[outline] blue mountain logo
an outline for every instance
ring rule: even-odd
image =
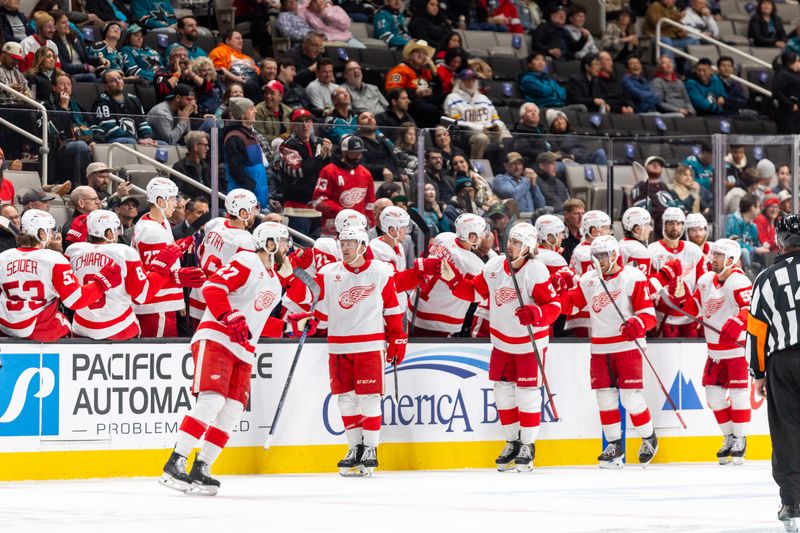
[[[670,395],[680,409],[685,410],[702,410],[704,407],[690,379],[687,380],[679,370],[669,391]],[[666,411],[671,409],[669,403],[666,399],[661,409]]]

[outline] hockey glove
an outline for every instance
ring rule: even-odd
[[[308,326],[307,336],[312,336],[316,333],[319,322],[310,312],[299,312],[286,315],[287,320],[290,324],[292,329],[292,336],[295,338],[299,338],[302,334],[303,329]]]
[[[540,306],[534,305],[524,305],[516,309],[515,313],[521,325],[526,326],[540,326],[543,316]]]
[[[671,259],[665,263],[659,271],[659,274],[662,278],[665,284],[667,284],[672,281],[676,279],[682,275],[682,265],[680,261],[676,259]]]
[[[643,322],[637,317],[635,316],[630,318],[620,327],[620,331],[625,340],[632,341],[644,337],[646,331]]]
[[[405,356],[408,340],[408,336],[404,333],[397,333],[389,335],[387,339],[388,346],[386,354],[386,362],[392,364],[401,364]]]
[[[120,266],[114,262],[109,262],[96,273],[86,276],[85,282],[95,281],[99,285],[103,292],[105,292],[118,286],[122,283],[122,275]]]
[[[438,258],[419,258],[414,261],[414,266],[417,276],[434,276],[438,275],[441,269],[441,264],[442,260]]]
[[[670,301],[676,305],[680,305],[685,303],[688,291],[686,289],[685,283],[680,280],[676,279],[667,284],[667,291]]]
[[[162,249],[153,259],[148,266],[149,271],[153,271],[162,276],[167,277],[171,276],[171,266],[178,262],[180,258],[184,253],[180,246],[175,244],[171,244]]]
[[[204,272],[200,268],[194,267],[184,267],[176,270],[172,271],[173,278],[176,284],[180,287],[200,288],[207,279]]]
[[[450,289],[454,290],[458,284],[463,278],[463,276],[454,265],[454,264],[448,261],[443,261],[441,264],[441,271],[439,275],[441,279],[445,282]]]
[[[727,320],[722,326],[719,340],[720,344],[735,345],[738,343],[738,339],[740,335],[745,329],[746,325],[742,319],[738,315],[734,315]]]
[[[288,257],[293,267],[298,267],[305,270],[312,266],[314,259],[314,253],[311,249],[307,249],[299,248]]]
[[[552,274],[550,279],[551,283],[558,294],[565,292],[574,287],[574,272],[567,267],[563,267]]]
[[[228,334],[231,341],[244,346],[248,343],[251,335],[244,315],[241,312],[233,310],[226,313],[218,320],[228,329]]]

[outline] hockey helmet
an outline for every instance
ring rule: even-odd
[[[609,261],[612,265],[616,261],[620,253],[618,241],[611,235],[605,235],[597,237],[593,240],[590,246],[590,252],[593,257],[597,257],[603,254],[608,254]]]
[[[21,218],[21,233],[34,237],[39,242],[46,245],[49,241],[52,235],[56,225],[55,219],[47,212],[36,209],[29,209],[24,212]],[[44,230],[45,234],[45,240],[39,239],[39,230]]]
[[[381,212],[379,221],[381,230],[385,233],[388,233],[389,229],[393,227],[399,231],[402,228],[407,228],[410,223],[410,218],[407,212],[402,208],[395,206],[388,206]]]
[[[581,224],[581,232],[584,237],[591,234],[590,233],[591,228],[597,228],[599,229],[605,226],[611,226],[611,219],[607,213],[597,210],[592,210],[585,213],[583,216]]]
[[[622,217],[622,221],[623,229],[628,232],[633,232],[634,227],[638,226],[641,228],[648,224],[652,224],[652,218],[649,212],[645,209],[641,207],[631,207],[625,211]]]
[[[242,188],[238,188],[231,191],[226,195],[225,204],[225,208],[227,212],[231,217],[240,218],[240,213],[243,209],[248,213],[247,218],[241,218],[245,221],[249,220],[252,215],[252,211],[258,204],[257,198],[253,192]]]
[[[675,207],[667,207],[662,216],[662,232],[665,230],[667,222],[674,221],[679,222],[685,226],[686,220],[686,216],[684,212],[681,208]],[[683,233],[681,231],[681,236]]]
[[[356,227],[351,227],[353,228],[348,228],[342,231],[339,236],[339,242],[351,240],[355,240],[359,244],[368,245],[369,241],[369,237],[365,229]]]
[[[777,244],[783,249],[791,247],[800,247],[800,216],[796,214],[791,214],[779,219],[775,225],[776,229],[776,236]]]
[[[691,213],[686,215],[685,222],[685,227],[687,230],[695,228],[708,228],[708,223],[706,219],[702,214],[698,213]]]
[[[560,218],[554,215],[542,215],[537,218],[535,224],[535,229],[537,230],[539,242],[545,242],[548,236],[552,235],[556,238],[567,230],[566,229],[564,223]]]
[[[268,241],[271,240],[277,244],[282,240],[286,240],[288,245],[290,239],[288,229],[280,223],[267,221],[262,223],[254,230],[253,235],[256,245],[256,249],[266,249]]]
[[[710,246],[709,253],[713,255],[716,253],[722,254],[725,258],[725,266],[724,271],[738,264],[741,254],[741,245],[735,240],[723,238],[713,242]],[[732,257],[733,261],[729,267],[727,264],[727,259]]]
[[[179,191],[177,185],[169,179],[164,177],[154,177],[147,184],[146,189],[147,201],[153,205],[157,205],[157,199],[162,197],[165,201],[170,198],[179,196]]]
[[[529,223],[524,222],[516,224],[512,227],[509,233],[509,241],[514,240],[520,242],[523,247],[527,247],[530,252],[535,252],[538,244],[538,233],[535,227]]]
[[[483,236],[486,230],[486,223],[484,219],[476,214],[468,213],[460,214],[455,221],[455,232],[458,238],[464,241],[468,241],[472,246],[477,246],[478,243],[472,243],[469,239],[470,235],[474,233],[478,236],[478,241]]]
[[[116,238],[110,240],[106,238],[106,234],[107,230],[112,230],[117,237],[121,232],[121,224],[120,220],[116,214],[110,211],[100,209],[89,213],[86,220],[88,236],[105,239],[106,241],[115,242]]]
[[[341,233],[345,229],[353,227],[360,227],[366,230],[368,224],[365,216],[361,213],[352,209],[343,209],[335,216],[335,226],[337,233]]]

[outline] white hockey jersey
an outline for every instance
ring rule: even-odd
[[[422,285],[415,322],[415,326],[432,331],[440,331],[450,333],[458,333],[461,329],[470,303],[454,296],[446,283],[436,277]],[[461,274],[472,277],[479,275],[484,266],[483,262],[475,253],[462,247],[454,233],[445,232],[437,235],[429,250],[429,257],[436,258],[452,263]],[[407,315],[410,322],[413,311],[413,302],[411,301]]]
[[[575,247],[570,262],[569,266],[578,277],[594,269],[590,251],[591,245],[584,241]],[[590,317],[588,309],[584,308],[580,308],[571,313],[565,313],[567,317],[564,327],[565,330],[580,328],[590,328]]]
[[[550,249],[544,248],[540,246],[537,251],[536,259],[544,263],[551,275],[565,267],[569,267],[562,254]]]
[[[169,222],[158,223],[145,213],[135,225],[132,240],[132,245],[140,255],[145,270],[162,249],[175,242]],[[134,304],[134,310],[136,314],[147,314],[160,313],[184,309],[183,291],[171,278],[154,297],[144,304]],[[176,270],[181,266],[178,259],[170,268],[172,270]]]
[[[705,256],[699,247],[688,241],[678,241],[677,248],[668,248],[663,239],[648,245],[652,258],[651,268],[653,272],[658,272],[666,262],[672,259],[678,259],[682,266],[682,278],[691,294],[695,289],[696,282],[707,270]],[[658,311],[665,314],[665,323],[672,325],[680,325],[692,323],[690,319],[660,303],[658,304]],[[657,292],[661,290],[661,285],[657,279],[651,276],[650,281],[652,289]]]
[[[645,276],[649,276],[651,272],[651,253],[649,248],[639,240],[628,238],[623,238],[619,243],[620,252],[622,256],[623,265],[630,265],[640,270]]]
[[[259,256],[253,251],[242,251],[234,255],[228,263],[220,268],[204,283],[203,288],[215,287],[226,291],[231,309],[240,311],[245,317],[252,336],[251,342],[244,346],[230,341],[227,328],[215,318],[207,307],[191,342],[205,339],[214,341],[226,347],[238,358],[248,363],[252,362],[256,343],[268,320],[273,309],[279,304],[282,290],[280,279],[276,273],[267,269]]]
[[[203,240],[198,249],[198,255],[200,266],[207,276],[211,276],[218,269],[229,262],[234,255],[241,251],[255,251],[255,242],[251,233],[245,230],[231,226],[229,220],[223,218],[212,220]],[[201,319],[205,310],[206,305],[201,288],[193,288],[190,293],[189,300],[189,313],[192,318]]]
[[[405,251],[402,245],[392,247],[379,237],[371,240],[369,244],[369,251],[366,258],[384,262],[390,264],[393,268],[395,274],[406,271],[407,265]],[[409,305],[409,296],[408,292],[399,289],[398,298],[398,302],[403,313],[405,313]]]
[[[597,271],[593,270],[586,273],[582,276],[577,286],[562,295],[566,313],[579,308],[587,308],[590,314],[591,336],[591,353],[596,354],[615,353],[637,349],[634,342],[625,340],[620,331],[623,322],[609,297],[613,298],[626,320],[635,315],[641,319],[646,330],[655,325],[655,311],[649,293],[648,280],[640,270],[631,266],[626,266],[611,278],[604,278],[608,291],[606,292],[599,280]],[[643,348],[646,342],[642,337],[639,341]]]
[[[709,325],[720,331],[727,320],[733,316],[738,315],[746,322],[746,318],[750,303],[752,288],[751,282],[741,270],[736,269],[720,285],[718,275],[713,272],[708,272],[699,278],[697,287],[693,294],[694,304],[699,310],[700,318]],[[708,328],[704,328],[709,357],[713,359],[725,359],[745,356],[744,348],[737,345],[723,344],[719,342],[719,334]],[[747,334],[743,330],[738,339],[743,344]],[[697,309],[690,310],[687,305],[687,311],[691,312]]]
[[[315,242],[312,248],[302,249],[296,251],[290,258],[292,262],[292,266],[301,268],[313,278],[322,266],[337,261],[341,261],[341,251],[336,240],[329,237],[319,237]],[[310,300],[301,304],[294,301],[288,293],[284,293],[281,302],[287,313],[295,313],[310,310]]]
[[[393,270],[391,266],[381,261],[368,260],[362,267],[353,268],[340,261],[323,266],[317,274],[316,280],[321,290],[318,304],[315,314],[320,321],[319,328],[328,328],[328,351],[332,354],[350,354],[384,350],[387,331],[402,331],[402,310],[399,305],[393,277]]]

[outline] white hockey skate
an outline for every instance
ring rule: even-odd
[[[800,531],[800,506],[796,505],[792,506],[788,505],[782,505],[778,513],[778,519],[782,521],[787,532],[796,532]]]
[[[734,437],[732,446],[731,451],[731,457],[734,465],[743,465],[745,461],[746,443],[746,437]]]
[[[360,458],[363,452],[364,446],[359,444],[359,445],[349,449],[345,457],[338,462],[337,466],[342,477],[364,477],[364,473],[361,467]]]
[[[600,468],[607,469],[619,469],[623,467],[624,454],[621,440],[617,440],[613,441],[609,441],[606,447],[598,458],[599,463],[598,464]]]

